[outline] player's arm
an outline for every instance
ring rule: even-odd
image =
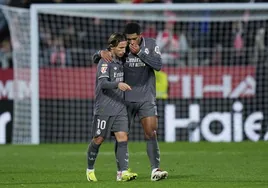
[[[125,83],[122,82],[110,81],[109,68],[109,64],[105,62],[102,60],[100,60],[100,61],[97,68],[97,77],[99,81],[100,88],[103,89],[114,89],[118,88],[123,91],[130,90],[131,90],[130,86]]]
[[[162,64],[162,60],[159,54],[159,56],[157,55],[149,55],[148,53],[148,56],[145,52],[141,51],[137,54],[141,60],[149,66],[153,68],[154,70],[159,71],[161,70]]]
[[[158,46],[156,44],[154,40],[153,46],[150,48],[142,47],[138,53],[137,54],[141,60],[149,66],[153,68],[154,70],[159,71],[160,71],[162,66],[162,62],[160,50]]]
[[[100,53],[100,49],[98,52],[94,53],[92,57],[93,63],[98,64],[101,58]]]
[[[99,85],[101,89],[116,89],[118,84],[118,82],[112,82],[108,80],[110,80],[109,69],[109,64],[103,61],[105,60],[101,59],[99,62],[98,66],[97,67],[97,78],[99,81]]]
[[[123,91],[131,90],[131,87],[127,84],[123,82],[112,82],[107,79],[109,78],[101,78],[99,81],[102,89],[116,89],[118,88]]]
[[[99,82],[101,89],[114,89],[118,88],[118,86],[119,82],[112,82],[108,80],[110,79],[106,78],[101,78],[100,77]]]
[[[93,58],[93,63],[98,64],[101,58],[103,58],[105,62],[110,62],[112,61],[112,57],[110,51],[106,50],[100,50],[94,54],[93,55],[92,60]]]

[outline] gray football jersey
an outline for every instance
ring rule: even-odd
[[[128,84],[132,87],[132,90],[125,92],[125,100],[132,102],[146,102],[144,101],[154,102],[156,99],[156,84],[154,70],[160,71],[162,64],[161,54],[159,48],[156,44],[155,40],[151,38],[143,38],[140,45],[141,51],[136,55],[129,53],[124,65],[125,81]]]
[[[95,95],[95,99],[94,114],[97,115],[106,115],[110,116],[121,115],[127,115],[127,112],[126,107],[124,101],[124,92],[117,88],[118,83],[124,81],[124,78],[123,65],[122,61],[116,60],[114,58],[113,62],[107,63],[102,59],[101,59],[97,67],[96,82]]]

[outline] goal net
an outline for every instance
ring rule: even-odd
[[[4,7],[1,7],[6,19],[8,22],[12,44],[13,76],[14,74],[13,91],[13,95],[14,100],[13,107],[13,130],[12,143],[33,143],[32,137],[31,116],[32,109],[31,102],[31,92],[30,88],[31,76],[31,59],[30,36],[30,17],[29,10],[24,9],[10,8]]]
[[[114,32],[122,32],[125,24],[131,21],[138,22],[142,28],[142,36],[155,38],[162,54],[163,68],[160,73],[156,73],[157,87],[157,102],[159,117],[158,137],[160,141],[172,142],[177,141],[188,141],[197,142],[203,140],[214,142],[224,142],[250,140],[254,141],[263,140],[268,140],[267,128],[268,124],[267,117],[268,94],[267,65],[268,25],[267,4],[200,4],[132,5],[128,4],[112,5],[61,5],[33,5],[30,10],[4,8],[4,13],[8,21],[11,33],[13,48],[13,56],[15,81],[20,84],[15,85],[17,93],[14,102],[14,108],[13,143],[29,143],[88,142],[91,135],[91,126],[93,109],[96,66],[92,61],[92,55],[100,49],[106,49],[106,43],[110,34]],[[131,127],[130,140],[135,141],[144,141],[143,130],[137,119],[135,125]],[[22,83],[29,87],[20,92]]]

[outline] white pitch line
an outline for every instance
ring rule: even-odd
[[[224,151],[226,152],[218,151],[219,152],[202,151],[175,151],[173,152],[160,152],[160,155],[172,156],[185,155],[227,155],[225,154],[233,155],[237,155],[245,153],[243,152],[239,152],[235,151],[229,152]],[[81,155],[86,155],[86,152],[62,152],[58,153],[57,151],[57,154],[62,155],[74,155],[72,156]],[[145,152],[133,152],[129,151],[129,154],[132,156],[138,156],[147,155],[147,153]],[[114,155],[114,152],[99,152],[99,155],[103,155],[108,156]]]

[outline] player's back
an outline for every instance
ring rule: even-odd
[[[127,114],[126,107],[124,101],[124,92],[119,89],[116,87],[112,89],[103,89],[103,84],[108,81],[108,82],[112,82],[115,84],[117,84],[124,81],[123,63],[122,62],[118,60],[114,60],[110,63],[106,63],[102,58],[98,64],[96,79],[95,97],[95,101],[94,114],[97,115],[106,115],[110,116],[121,115],[125,115]]]

